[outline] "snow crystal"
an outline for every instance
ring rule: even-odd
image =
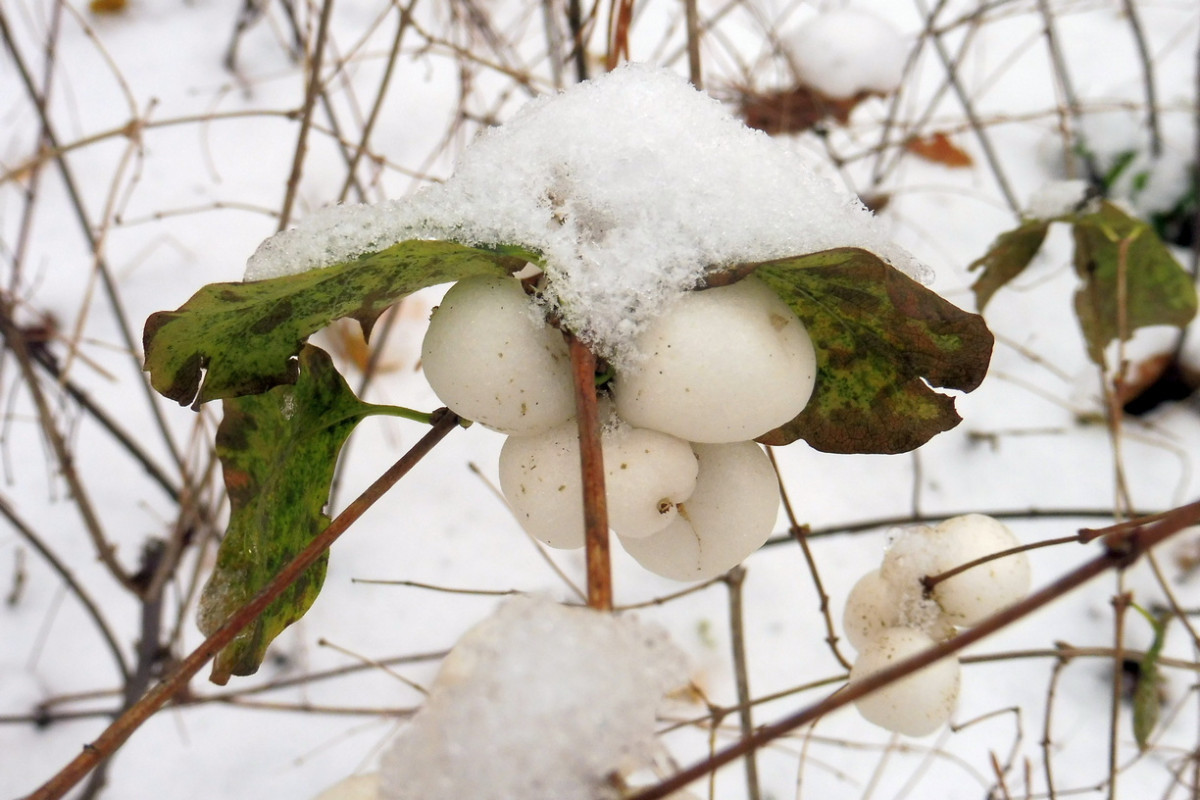
[[[562,93],[533,100],[509,122],[480,136],[462,157],[453,176],[444,183],[425,187],[410,199],[371,206],[341,206],[313,215],[299,226],[268,239],[250,259],[246,279],[268,278],[335,263],[409,239],[450,239],[471,245],[522,244],[543,254],[549,308],[596,351],[620,364],[633,355],[632,338],[661,310],[713,268],[851,246],[864,247],[914,275],[921,270],[903,250],[893,245],[856,197],[820,176],[800,155],[728,115],[719,103],[671,72],[640,65],[629,65]]]
[[[446,658],[424,706],[383,757],[380,797],[386,800],[512,800],[597,800],[605,795],[609,773],[645,764],[654,748],[655,710],[667,691],[686,682],[684,660],[663,631],[588,609],[563,607],[548,600],[521,598],[509,602],[465,635]]]
[[[1062,180],[1049,182],[1036,191],[1030,199],[1024,214],[1025,218],[1047,220],[1075,213],[1086,200],[1090,184],[1084,180]]]
[[[902,35],[887,22],[871,13],[850,9],[840,9],[824,13],[808,21],[789,37],[788,48],[800,80],[806,85],[831,98],[850,98],[861,92],[891,93],[899,87],[909,47]]]

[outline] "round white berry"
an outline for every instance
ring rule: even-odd
[[[948,721],[956,706],[960,683],[960,666],[956,658],[944,658],[855,701],[855,705],[865,719],[888,730],[911,736],[923,736],[935,731]],[[923,632],[908,628],[891,628],[880,632],[865,644],[850,672],[849,686],[853,687],[867,677],[935,645],[934,640]]]
[[[883,631],[900,624],[900,607],[897,590],[881,576],[877,568],[863,575],[848,594],[843,615],[843,626],[846,639],[857,650],[861,651],[866,643]]]
[[[960,626],[974,625],[986,617],[1018,601],[1028,593],[1031,585],[1031,568],[1026,554],[1022,552],[987,561],[935,585],[933,596],[949,620]],[[969,514],[945,520],[935,528],[940,544],[938,560],[939,571],[943,571],[1019,546],[1020,542],[1007,526],[992,517],[979,514]]]
[[[522,527],[531,535],[552,547],[568,549],[584,546],[584,530],[580,452],[577,426],[573,419],[542,434],[531,436],[509,436],[502,448],[499,459],[499,474],[501,489]]]
[[[453,286],[433,313],[422,347],[422,364],[427,379],[440,400],[458,415],[507,434],[527,434],[545,431],[574,415],[574,398],[568,350],[561,333],[539,322],[535,311],[516,278],[483,276],[464,279]]]
[[[603,453],[606,477],[606,493],[610,527],[622,537],[639,538],[652,535],[668,527],[678,517],[678,505],[691,497],[696,487],[699,464],[690,444],[670,435],[646,429],[621,426],[605,434],[603,441]]]
[[[803,410],[813,390],[816,372],[815,352],[805,328],[789,307],[766,285],[752,276],[729,286],[688,293],[651,324],[634,343],[643,360],[620,372],[614,382],[614,398],[618,414],[635,426],[664,431],[689,442],[724,443],[753,439],[791,420]]]
[[[748,441],[728,444],[692,445],[700,466],[694,493],[679,506],[679,516],[663,530],[645,538],[620,537],[624,549],[645,568],[665,577],[681,581],[699,581],[715,577],[735,566],[760,547],[771,534],[778,514],[779,498],[777,479],[769,460],[758,444]]]
[[[618,424],[605,432],[602,439],[606,496],[610,527],[622,536],[646,537],[668,527],[678,514],[678,504],[692,496],[700,466],[689,444],[666,434]],[[580,451],[576,421],[571,420],[541,435],[509,437],[501,451],[499,465],[501,489],[525,531],[556,548],[576,548],[584,545],[584,527]]]

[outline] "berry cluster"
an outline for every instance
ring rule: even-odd
[[[685,294],[635,339],[637,362],[621,369],[604,386],[601,402],[602,438],[609,523],[627,551],[647,569],[674,580],[704,580],[730,569],[763,544],[775,525],[779,501],[776,476],[762,448],[751,440],[794,418],[806,405],[815,381],[815,352],[804,326],[788,306],[758,279],[748,277],[732,285]],[[501,489],[525,530],[553,548],[583,547],[584,530],[579,448],[568,350],[561,333],[545,323],[544,316],[514,277],[465,278],[450,289],[433,315],[421,352],[426,376],[438,397],[457,414],[509,435],[499,457]]]
[[[970,626],[1024,597],[1032,581],[1028,559],[1022,552],[986,561],[935,584],[928,593],[923,579],[948,572],[956,568],[1020,545],[1008,527],[986,515],[970,514],[949,519],[933,527],[921,526],[908,530],[887,549],[880,568],[864,575],[850,591],[844,613],[845,636],[860,654],[850,673],[850,685],[954,635],[956,629]],[[937,730],[953,713],[959,693],[960,671],[957,659],[943,659],[857,701],[859,712],[868,720],[884,728],[911,736],[922,736]]]

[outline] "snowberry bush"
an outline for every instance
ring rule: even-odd
[[[694,582],[719,577],[757,550],[777,527],[779,480],[764,448],[804,440],[818,450],[844,454],[907,452],[960,421],[945,387],[969,392],[984,378],[993,340],[980,319],[953,306],[914,280],[924,271],[886,238],[858,200],[815,175],[793,151],[731,119],[717,103],[666,72],[631,66],[531,106],[472,146],[450,179],[402,202],[325,211],[266,241],[249,261],[246,283],[209,286],[178,311],[157,313],[146,323],[147,361],[156,388],[185,404],[223,399],[226,415],[217,436],[232,505],[230,528],[201,602],[206,632],[214,636],[275,578],[276,564],[305,560],[305,571],[217,655],[213,681],[256,671],[273,636],[305,612],[321,586],[327,555],[312,555],[311,538],[329,530],[323,510],[340,445],[359,419],[386,413],[430,423],[440,437],[460,418],[507,435],[497,467],[502,491],[524,531],[553,548],[587,547],[588,598],[598,609],[612,606],[611,568],[605,559],[609,529],[638,564],[669,579]],[[616,641],[611,619],[587,616],[598,629],[587,635],[544,629],[584,613],[519,602],[500,614],[514,619],[497,634],[489,624],[467,635],[448,658],[427,702],[385,761],[382,797],[595,797],[599,782],[644,758],[663,681],[648,680],[656,638],[639,632],[632,650]],[[388,304],[420,288],[453,282],[432,315],[421,350],[424,376],[450,413],[428,413],[361,402],[307,336],[339,317],[355,317],[368,333]],[[879,578],[903,597],[867,599],[854,636],[865,648],[851,683],[980,613],[988,598],[960,597],[947,581],[945,611],[885,565]],[[948,715],[957,683],[938,664],[911,677],[927,700],[909,731],[918,733]],[[567,745],[538,758],[550,730]],[[511,693],[514,714],[482,708]],[[896,693],[862,701],[892,710]]]

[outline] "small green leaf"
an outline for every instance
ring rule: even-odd
[[[411,240],[333,266],[268,280],[240,283],[221,283],[206,285],[176,311],[154,313],[147,321],[144,334],[145,364],[155,390],[183,405],[263,392],[277,385],[295,382],[297,376],[294,358],[308,336],[342,316],[359,319],[367,336],[376,318],[394,301],[421,288],[481,274],[510,274],[537,257],[518,248],[487,250],[444,241]]]
[[[1196,314],[1197,294],[1192,279],[1174,258],[1149,224],[1130,216],[1113,204],[1105,202],[1097,212],[1078,216],[1074,221],[1075,269],[1083,283],[1075,295],[1075,309],[1087,343],[1089,357],[1098,365],[1104,366],[1104,348],[1118,338],[1128,339],[1137,328],[1158,325],[1186,326]]]
[[[1159,691],[1160,678],[1158,672],[1158,662],[1164,645],[1169,615],[1164,615],[1157,618],[1136,604],[1131,605],[1150,622],[1154,632],[1154,636],[1151,646],[1145,653],[1139,664],[1138,674],[1133,696],[1133,725],[1135,738],[1140,750],[1144,751],[1158,722],[1161,706]]]
[[[1002,233],[993,243],[985,255],[968,266],[968,271],[983,270],[971,288],[975,295],[977,308],[981,313],[996,291],[1016,278],[1025,270],[1041,247],[1048,232],[1050,220],[1028,220],[1013,230]]]
[[[804,411],[790,422],[758,438],[760,442],[777,446],[803,438],[816,449],[836,453],[898,453],[912,450],[960,421],[951,397],[934,391],[931,386],[970,391],[979,385],[987,370],[994,338],[980,317],[961,310],[864,249],[842,248],[809,255],[738,267],[734,274],[754,273],[787,302],[805,324],[816,348],[818,372],[813,395]]]
[[[231,504],[230,521],[217,556],[216,566],[201,596],[199,622],[201,630],[208,636],[267,584],[330,521],[322,511],[328,500],[335,463],[342,445],[360,419],[372,414],[409,415],[405,410],[361,403],[352,393],[324,351],[307,345],[299,354],[297,382],[259,394],[224,400],[224,417],[217,431],[216,446]],[[270,642],[286,627],[301,617],[315,600],[324,579],[327,553],[216,656],[211,681],[223,685],[231,675],[249,675],[258,670]]]

